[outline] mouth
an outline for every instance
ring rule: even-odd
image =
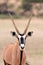
[[[24,49],[24,44],[21,44],[21,49]]]

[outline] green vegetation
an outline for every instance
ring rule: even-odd
[[[26,10],[31,10],[32,8],[32,4],[30,4],[30,3],[34,2],[32,3],[38,2],[39,3],[43,2],[43,0],[22,0],[22,8]]]
[[[27,19],[30,15],[29,16],[30,12],[28,15],[28,12],[32,11],[32,7],[33,5],[29,2],[43,2],[43,0],[21,0],[22,4],[22,6],[20,6],[16,9],[18,10],[16,11],[15,12],[14,18],[21,18],[26,17]],[[6,2],[6,3],[4,4],[0,5],[0,13],[2,10],[2,14],[1,12],[0,17],[1,19],[5,19],[10,18],[7,14],[3,14],[2,15],[3,11],[7,11],[7,7],[6,9],[7,4],[5,4],[8,3],[7,1],[9,0],[6,0]],[[14,4],[9,4],[8,7],[9,10],[13,10],[14,6]],[[36,17],[43,17],[43,14],[40,14]],[[41,10],[41,7],[40,6],[35,9],[40,10]],[[22,14],[23,12],[24,14]],[[27,14],[25,14],[25,13],[26,13]]]
[[[1,14],[0,17],[0,19],[10,19],[10,16],[6,14]],[[18,19],[23,17],[24,16],[18,15],[11,15],[16,19]]]
[[[29,0],[29,2],[43,2],[43,0]]]
[[[25,16],[27,15],[12,15],[15,19],[26,18],[28,18],[30,15]],[[0,17],[0,19],[10,19],[10,16],[9,16],[5,14],[1,14]],[[43,18],[43,15],[39,15],[36,17],[40,18]],[[33,17],[34,17],[34,16],[33,15]]]
[[[9,16],[4,14],[0,14],[0,19],[4,19],[9,18]]]
[[[14,9],[14,5],[12,4],[7,6],[9,7],[8,8],[12,9],[13,7]]]
[[[29,0],[22,0],[22,8],[26,10],[31,10],[32,6],[29,2]]]
[[[32,2],[43,2],[43,0],[21,0],[24,2],[29,2],[27,3]]]
[[[13,18],[18,19],[23,18],[27,18],[31,15],[25,16],[27,15],[13,15],[12,14]],[[10,16],[6,14],[0,14],[0,19],[10,19]]]

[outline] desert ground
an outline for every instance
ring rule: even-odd
[[[33,31],[33,32],[32,36],[27,38],[25,48],[25,50],[27,58],[27,62],[31,65],[43,65],[43,18],[41,18],[33,17],[31,21],[27,32],[28,34],[28,31]],[[6,46],[6,45],[10,44],[14,44],[17,40],[15,36],[14,38],[11,33],[11,31],[15,31],[16,33],[16,31],[13,25],[11,20],[9,19],[0,19],[0,65],[4,65],[3,60],[3,51]],[[20,33],[23,33],[27,25],[29,18],[28,19],[26,18],[27,19],[24,18],[22,19],[15,19],[14,21],[16,25],[19,30]]]

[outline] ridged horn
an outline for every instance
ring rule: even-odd
[[[20,34],[18,29],[17,28],[15,24],[14,19],[10,13],[9,14],[9,15],[15,28],[18,34]]]
[[[25,35],[27,31],[31,21],[32,15],[31,15],[27,25],[25,31],[24,29],[24,33]]]

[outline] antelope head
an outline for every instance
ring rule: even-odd
[[[26,29],[24,30],[24,33],[22,35],[17,28],[15,24],[14,19],[11,14],[9,14],[11,18],[12,22],[16,30],[16,32],[13,31],[13,32],[11,32],[12,33],[12,36],[16,36],[17,39],[18,39],[20,47],[23,50],[25,46],[25,43],[26,43],[26,39],[28,36],[31,36],[33,32],[32,31],[27,33],[27,35],[26,32],[27,32],[32,16],[30,16],[27,26],[26,26]],[[17,32],[17,34],[16,33]],[[17,34],[19,34],[17,35]]]

